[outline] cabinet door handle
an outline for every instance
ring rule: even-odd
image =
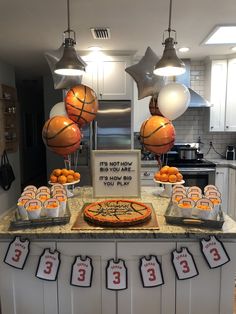
[[[226,126],[226,128],[229,128],[229,126]]]
[[[219,172],[216,172],[216,174],[219,174]]]
[[[144,176],[150,176],[151,173],[146,171],[144,172]]]
[[[213,129],[215,127],[212,126],[209,128]]]
[[[102,98],[102,93],[98,94],[100,95],[100,98]]]

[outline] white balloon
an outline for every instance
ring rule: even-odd
[[[185,85],[177,83],[172,83],[165,85],[160,91],[158,97],[158,105],[159,109],[163,116],[169,119],[169,120],[173,120],[177,118],[183,114],[186,110],[188,107],[190,100],[190,93],[188,89]]]
[[[50,119],[51,118],[55,116],[59,116],[57,115],[68,117],[65,106],[64,102],[60,102],[56,104],[52,107],[52,108],[49,114]]]

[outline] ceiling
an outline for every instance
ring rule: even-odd
[[[168,27],[169,0],[70,0],[71,12],[71,28],[76,31],[77,39],[77,48],[80,52],[96,45],[106,50],[133,51],[138,56],[143,56],[146,49],[149,45],[159,57],[163,50],[161,43],[163,31]],[[17,73],[27,76],[41,75],[49,70],[44,56],[45,52],[58,49],[62,42],[62,35],[67,26],[66,0],[0,0],[0,10],[1,14],[0,25],[0,60],[15,66]],[[173,0],[172,23],[172,28],[176,30],[178,43],[177,47],[186,46],[192,49],[187,53],[177,53],[183,58],[202,59],[209,55],[231,54],[230,45],[214,46],[207,47],[200,44],[216,24],[236,24],[236,0]],[[93,40],[90,30],[91,27],[109,27],[111,31],[111,40]]]

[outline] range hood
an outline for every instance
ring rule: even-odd
[[[211,107],[211,104],[209,102],[196,92],[190,88],[188,88],[188,89],[190,93],[191,99],[190,97],[190,102],[188,107],[191,108],[207,107]]]

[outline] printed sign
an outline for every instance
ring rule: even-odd
[[[209,240],[202,239],[200,242],[201,248],[201,250],[210,268],[216,268],[221,266],[229,262],[231,260],[230,259],[224,247],[222,242],[214,236],[210,236]]]
[[[172,262],[177,276],[179,280],[183,280],[195,277],[199,274],[194,260],[192,255],[188,250],[187,248],[181,248],[181,251],[179,252],[175,249],[172,253]]]
[[[156,256],[152,255],[151,254],[149,258],[144,257],[140,258],[140,271],[143,287],[154,287],[159,286],[164,284],[163,276],[161,266]]]
[[[127,269],[125,263],[125,261],[121,259],[118,259],[118,261],[113,260],[115,259],[110,259],[108,262],[106,269],[106,285],[107,289],[112,290],[122,290],[127,289]]]
[[[125,195],[127,197],[140,197],[140,158],[141,158],[139,150],[106,150],[97,150],[92,152],[92,159],[93,181],[93,189],[94,197],[121,197]]]
[[[23,269],[26,261],[29,254],[30,248],[29,250],[30,243],[31,242],[27,239],[23,241],[20,237],[15,237],[13,241],[9,244],[4,260],[5,263],[15,268],[22,269]]]
[[[77,256],[76,255],[75,260],[72,266],[71,277],[71,282],[70,280],[71,285],[81,287],[91,287],[92,282],[93,268],[92,264],[92,260],[90,257],[86,256],[83,260],[81,256]]]
[[[60,253],[56,250],[53,252],[50,251],[50,248],[46,248],[48,249],[45,249],[40,257],[39,262],[36,273],[36,277],[37,277],[41,279],[51,281],[55,281],[57,278],[58,273],[60,265]]]

